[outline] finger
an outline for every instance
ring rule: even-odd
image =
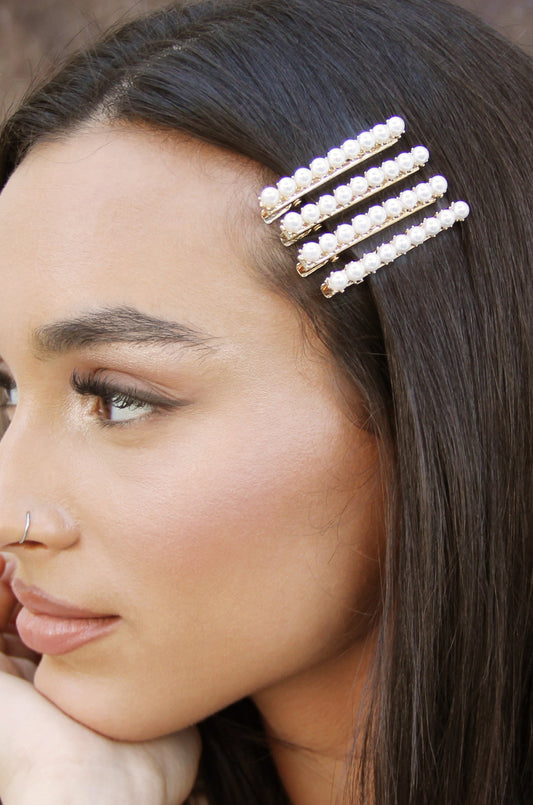
[[[33,683],[33,682],[37,668],[37,664],[29,659],[17,658],[13,660],[19,672],[21,677],[27,681]]]
[[[20,676],[14,663],[12,659],[3,654],[0,654],[0,671],[6,673],[11,674],[15,676]]]
[[[11,619],[13,611],[17,603],[10,587],[3,582],[0,582],[0,631],[4,631],[7,627]]]
[[[57,709],[36,691],[28,682],[21,678],[17,678],[18,674],[0,672],[0,707],[2,714],[2,718],[0,722],[0,771],[6,770],[12,761],[16,760],[17,753],[28,753],[29,759],[35,743],[43,739],[34,728],[37,723],[53,725]],[[12,658],[3,658],[8,661]]]
[[[16,570],[16,558],[10,554],[0,553],[0,580],[10,585]]]
[[[33,681],[36,669],[36,663],[28,659],[21,658],[9,657],[3,654],[0,654],[0,671],[29,681]]]
[[[4,649],[5,654],[11,657],[28,659],[35,663],[40,661],[41,656],[27,647],[20,639],[17,635],[13,635],[8,633],[3,635]]]
[[[17,602],[15,597],[11,589],[10,583],[14,567],[14,561],[7,560],[3,555],[0,559],[1,576],[0,577],[0,631],[5,631],[11,621]]]
[[[18,614],[22,608],[22,605],[18,602],[16,602],[11,614],[9,621],[6,627],[6,632],[13,635],[18,635],[18,631],[16,627],[16,618]]]
[[[1,664],[9,673],[0,673],[0,706],[2,714],[0,725],[0,790],[2,798],[6,795],[21,768],[31,768],[32,755],[38,754],[38,748],[35,744],[35,723],[47,719],[46,707],[47,701],[39,699],[32,685],[17,675],[15,667],[8,658],[2,658]],[[32,725],[30,730],[27,725]]]
[[[20,644],[22,654],[19,656],[25,656],[26,647],[25,647],[21,640],[16,627],[16,617],[22,606],[16,602],[11,612],[7,625],[3,627],[4,631],[0,631],[0,652],[9,654],[11,653],[15,653],[12,649],[17,643]]]
[[[157,739],[144,744],[144,748],[152,755],[155,761],[164,771],[164,778],[168,787],[169,801],[174,802],[182,802],[194,786],[197,776],[202,748],[199,732],[194,726],[178,733]]]

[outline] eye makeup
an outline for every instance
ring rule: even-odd
[[[144,389],[140,389],[133,384],[125,385],[109,380],[95,372],[90,372],[84,375],[77,371],[73,371],[70,383],[72,388],[78,395],[95,398],[96,403],[94,412],[104,426],[122,425],[134,421],[169,412],[185,406],[187,402],[183,400],[170,399]]]

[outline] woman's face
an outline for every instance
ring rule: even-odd
[[[378,546],[382,527],[375,438],[349,421],[330,363],[318,345],[303,337],[301,319],[291,303],[261,287],[245,246],[266,236],[253,202],[261,181],[250,164],[208,146],[130,128],[101,128],[35,147],[0,194],[0,367],[4,386],[17,385],[2,394],[10,424],[0,444],[0,532],[2,549],[16,557],[16,580],[72,607],[115,618],[106,630],[90,621],[80,645],[46,638],[46,619],[30,616],[25,638],[44,654],[36,675],[36,688],[76,719],[115,738],[144,739],[179,729],[247,695],[276,694],[288,682],[331,663],[366,635],[378,588]],[[26,544],[18,545],[30,510],[31,522]]]

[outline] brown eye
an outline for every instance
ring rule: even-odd
[[[96,411],[100,417],[111,422],[125,422],[134,420],[154,410],[153,405],[120,392],[116,392],[108,396],[97,398]]]

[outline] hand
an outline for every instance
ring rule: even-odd
[[[0,654],[0,707],[2,715],[0,723],[0,797],[3,805],[91,805],[96,801],[101,805],[181,805],[189,795],[196,777],[200,753],[200,740],[196,730],[192,729],[144,743],[124,743],[105,738],[71,719],[38,693],[27,679],[32,676],[36,664],[14,634],[2,635],[2,646],[9,654]],[[0,581],[0,629],[9,628],[15,604],[7,583]]]
[[[32,681],[39,658],[38,655],[28,649],[19,638],[15,625],[15,618],[20,608],[11,590],[9,582],[10,576],[10,569],[6,565],[4,557],[0,555],[0,670]]]

